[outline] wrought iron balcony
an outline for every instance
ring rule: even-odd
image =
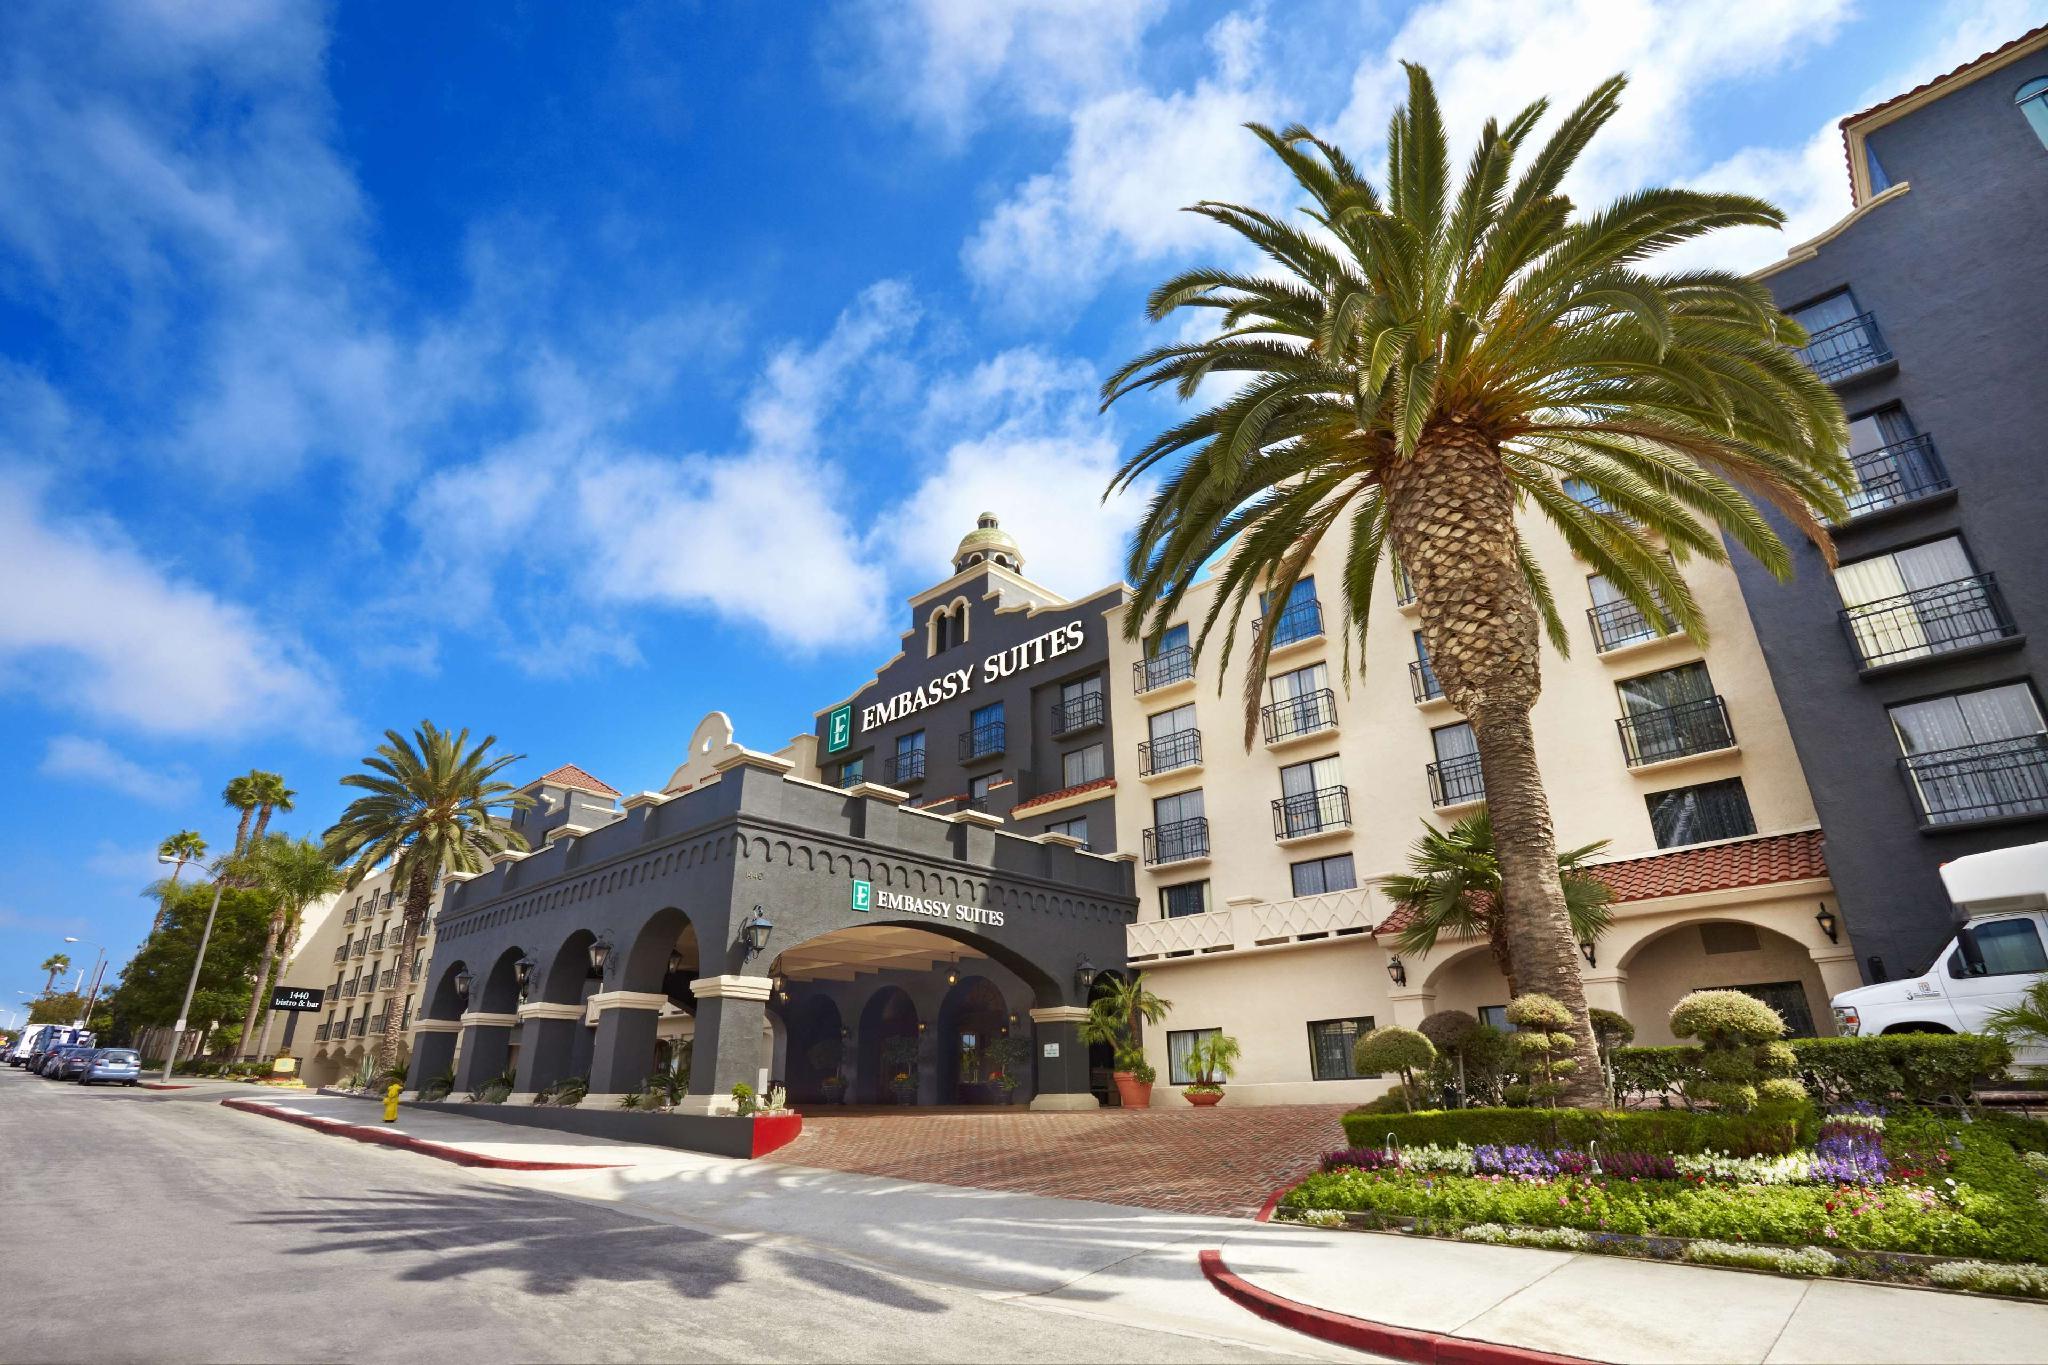
[[[1629,645],[1661,638],[1660,632],[1634,603],[1623,599],[1589,608],[1588,617],[1597,653],[1605,653]],[[1677,630],[1675,621],[1667,612],[1663,617],[1663,636]]]
[[[1005,724],[999,721],[974,727],[962,732],[959,737],[959,758],[965,763],[1003,754],[1005,747]]]
[[[371,941],[371,951],[380,953],[385,943],[385,931],[380,929]]]
[[[1141,741],[1138,746],[1139,776],[1144,777],[1201,764],[1203,760],[1201,734],[1199,728],[1189,728],[1164,735],[1148,741]]]
[[[1866,312],[1809,335],[1809,344],[1798,353],[1800,357],[1824,382],[1837,383],[1891,362],[1895,357],[1882,337],[1873,314]]]
[[[837,783],[840,789],[846,790],[866,782],[865,766],[863,762],[859,764],[841,764]]]
[[[351,1031],[353,1036],[360,1037],[365,1035],[369,1023],[368,1015],[355,1020]]]
[[[361,958],[367,955],[369,941],[367,937],[356,942],[353,952],[354,957]]]
[[[885,765],[891,784],[897,786],[922,780],[925,775],[925,749],[919,748],[888,756]]]
[[[1907,756],[1900,763],[1917,795],[1927,824],[1935,825],[2048,813],[2048,734],[2035,734]]]
[[[1397,606],[1409,606],[1416,602],[1417,594],[1409,573],[1399,561],[1395,560],[1392,565],[1395,599]]]
[[[314,1029],[314,1038],[315,1042],[324,1042],[328,1039],[329,1026],[326,1022],[322,1022]]]
[[[1845,609],[1839,614],[1842,627],[1864,670],[1991,643],[2017,635],[2017,629],[1991,573],[1911,591]]]
[[[1640,711],[1616,720],[1628,767],[1636,767],[1734,747],[1735,741],[1723,698],[1718,695],[1659,709]]]
[[[393,988],[396,980],[396,968],[387,969],[381,974],[379,989],[387,991]]]
[[[1418,659],[1408,664],[1411,681],[1411,690],[1417,704],[1443,697],[1443,690],[1427,659]]]
[[[1262,708],[1261,715],[1265,741],[1268,745],[1336,728],[1337,718],[1333,690],[1325,688],[1274,703]]]
[[[1275,615],[1260,618],[1258,629],[1271,629],[1271,648],[1276,649],[1320,636],[1325,632],[1319,599],[1311,599],[1291,603]]]
[[[1922,434],[1850,457],[1858,485],[1846,500],[1850,519],[1933,496],[1953,486],[1929,435]]]
[[[1439,808],[1476,802],[1485,799],[1480,757],[1475,753],[1428,764],[1427,769],[1432,805]]]
[[[1101,692],[1091,692],[1069,701],[1056,704],[1053,711],[1053,733],[1057,736],[1101,725],[1104,719],[1104,700]]]
[[[345,943],[337,948],[334,955],[334,961],[338,963],[344,961],[348,956],[351,950],[351,944]]]
[[[1209,856],[1210,849],[1208,822],[1203,816],[1142,830],[1143,860],[1147,866],[1178,862]]]
[[[1272,803],[1275,839],[1289,839],[1349,828],[1352,822],[1347,787],[1335,786],[1277,798]]]
[[[1193,679],[1195,675],[1193,650],[1190,646],[1179,646],[1134,662],[1134,691],[1140,694]]]

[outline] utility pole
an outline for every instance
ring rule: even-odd
[[[196,988],[226,881],[225,866],[228,860],[224,858],[215,867],[215,891],[197,950],[183,1001],[174,1026],[163,1075],[163,1082],[170,1083],[182,1037],[187,1028],[189,1010],[196,993]]]
[[[89,1025],[93,1006],[96,1002],[102,980],[103,972],[106,959],[106,950],[104,946],[72,936],[65,936],[65,943],[96,947],[97,955],[91,993],[80,1016],[76,1022],[76,1027],[83,1028]]]

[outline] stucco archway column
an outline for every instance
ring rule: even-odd
[[[1588,1007],[1605,1009],[1627,1017],[1626,992],[1627,972],[1619,968],[1582,969],[1581,978]]]
[[[415,1035],[411,1060],[408,1068],[406,1089],[416,1096],[424,1083],[453,1069],[457,1037],[462,1026],[459,1021],[427,1018],[415,1021],[412,1027]]]
[[[691,989],[697,1003],[689,1092],[678,1106],[680,1112],[702,1114],[729,1114],[736,1109],[730,1091],[737,1082],[756,1086],[759,1078],[767,1002],[774,985],[770,977],[729,974],[692,980]]]
[[[1836,994],[1863,986],[1863,982],[1853,946],[1845,943],[1810,946],[1809,953],[1820,975],[1825,995],[1830,999]],[[1827,1000],[1822,1000],[1814,1023],[1829,1034],[1833,1032],[1832,1017],[1827,1010]]]
[[[481,1088],[488,1082],[504,1073],[508,1066],[511,1032],[518,1022],[517,1014],[474,1012],[461,1016],[462,1041],[455,1090],[464,1093]]]
[[[586,1100],[603,1104],[642,1091],[654,1071],[655,1048],[660,1010],[669,1002],[665,995],[653,992],[612,991],[593,994],[587,1003],[599,1010]]]
[[[1089,1087],[1088,1048],[1079,1035],[1079,1025],[1090,1016],[1087,1008],[1078,1006],[1033,1007],[1029,1012],[1035,1027],[1037,1092],[1028,1106],[1033,1110],[1094,1110],[1101,1105]]]
[[[551,1086],[571,1075],[572,1055],[576,1031],[584,1026],[585,1008],[578,1004],[534,1002],[520,1006],[517,1013],[521,1023],[521,1045],[516,1071],[514,1102],[530,1100],[535,1093]]]
[[[1388,996],[1393,1014],[1391,1022],[1395,1026],[1413,1029],[1432,1011],[1436,997],[1436,990],[1411,987],[1396,987]]]

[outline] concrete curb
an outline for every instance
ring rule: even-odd
[[[176,1084],[157,1082],[139,1082],[140,1088],[155,1091],[171,1091],[195,1088],[188,1084]]]
[[[1260,1317],[1297,1332],[1344,1347],[1423,1365],[1592,1365],[1583,1359],[1441,1333],[1393,1326],[1306,1305],[1265,1290],[1228,1270],[1219,1250],[1201,1250],[1198,1261],[1205,1277],[1226,1297]]]
[[[260,1101],[227,1097],[219,1102],[224,1106],[243,1112],[276,1119],[321,1132],[347,1137],[356,1141],[400,1149],[467,1167],[523,1171],[549,1171],[618,1169],[619,1163],[579,1163],[532,1161],[490,1156],[416,1138],[402,1133],[304,1114]]]

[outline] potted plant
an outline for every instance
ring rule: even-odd
[[[1022,1083],[1030,1060],[1031,1051],[1029,1043],[1021,1037],[1003,1036],[991,1041],[986,1047],[986,1057],[991,1069],[989,1080],[999,1093],[1003,1104],[1013,1103],[1016,1092]]]
[[[1181,1092],[1190,1103],[1199,1107],[1209,1107],[1219,1104],[1224,1095],[1223,1084],[1234,1075],[1236,1065],[1241,1055],[1240,1043],[1231,1036],[1218,1032],[1199,1037],[1189,1052],[1188,1064],[1196,1079]]]
[[[884,1075],[889,1077],[889,1090],[895,1103],[908,1105],[915,1103],[917,1091],[918,1041],[915,1037],[894,1037],[884,1041],[880,1052]]]
[[[842,1040],[836,1037],[819,1040],[809,1048],[806,1055],[814,1071],[821,1074],[820,1087],[827,1102],[836,1103],[842,1099],[845,1081],[840,1069],[843,1056]]]
[[[1123,1107],[1149,1108],[1151,1087],[1157,1075],[1145,1060],[1142,1047],[1142,1023],[1162,1023],[1173,1003],[1155,995],[1147,987],[1142,973],[1134,973],[1129,979],[1116,979],[1090,1006],[1090,1014],[1078,1027],[1083,1042],[1106,1045],[1114,1049],[1113,1078]]]

